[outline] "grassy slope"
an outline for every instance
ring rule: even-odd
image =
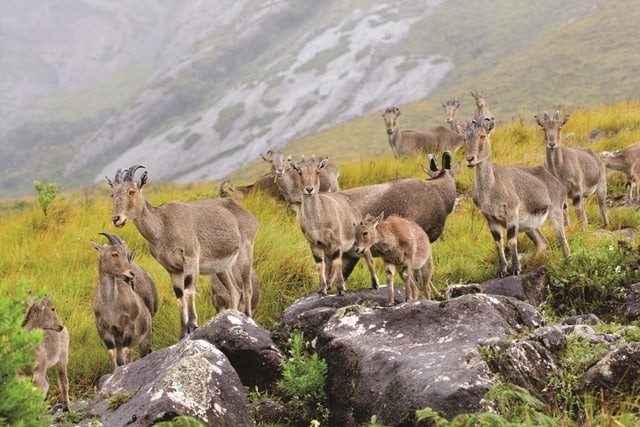
[[[70,371],[73,395],[91,394],[99,376],[108,371],[107,355],[97,336],[91,306],[91,298],[97,282],[97,254],[89,243],[91,239],[100,241],[99,231],[116,232],[138,252],[136,261],[147,269],[156,282],[160,297],[160,309],[154,320],[153,349],[161,348],[176,342],[179,330],[177,307],[167,274],[149,254],[146,244],[132,224],[116,231],[110,223],[111,205],[108,188],[106,184],[95,189],[64,194],[55,201],[47,219],[33,200],[15,201],[15,210],[5,201],[0,212],[0,251],[6,255],[0,258],[0,293],[22,297],[47,293],[51,295],[71,333],[71,354]],[[267,196],[258,194],[242,202],[259,220],[260,226],[254,254],[254,264],[262,283],[262,298],[255,320],[269,328],[284,309],[300,296],[317,290],[317,278],[313,259],[293,214]],[[473,171],[464,167],[456,177],[461,199],[448,221],[442,237],[433,244],[435,270],[433,284],[440,294],[448,284],[478,282],[494,277],[497,267],[495,249],[484,219],[467,196],[473,181]],[[634,102],[575,112],[566,127],[567,142],[576,145],[588,144],[586,136],[593,126],[614,130],[626,129],[610,139],[601,140],[591,146],[597,150],[618,148],[640,139],[640,103]],[[501,126],[493,134],[494,159],[501,163],[541,164],[543,150],[537,125],[532,123]],[[341,184],[343,188],[385,181],[400,176],[425,176],[420,169],[421,158],[400,160],[384,155],[375,159],[341,162]],[[591,226],[585,232],[578,227],[572,210],[573,225],[567,231],[574,254],[590,250],[603,250],[614,245],[617,237],[595,232],[600,223],[594,200],[588,200],[587,207]],[[146,197],[154,206],[169,200],[188,200],[216,196],[217,186],[207,183],[180,186],[155,183],[150,170],[150,181],[145,188]],[[635,209],[610,208],[611,231],[638,226],[640,222]],[[544,229],[551,243],[551,256],[546,259],[530,259],[523,262],[524,271],[545,262],[562,267],[563,261],[550,230]],[[208,281],[202,277],[199,286],[198,309],[202,324],[214,314],[208,295]],[[347,282],[347,290],[368,286],[370,282],[362,262]],[[610,176],[610,194],[616,196],[625,193],[624,180],[613,172]],[[522,253],[533,249],[527,239],[521,239]]]

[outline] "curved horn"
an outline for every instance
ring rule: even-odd
[[[104,232],[97,233],[100,234],[106,237],[111,245],[115,245],[126,246],[125,242],[118,236],[116,235]]]
[[[133,181],[134,177],[136,171],[141,168],[145,168],[145,166],[141,165],[134,165],[126,169],[125,168],[126,173],[124,177],[121,179],[124,181]]]
[[[117,170],[115,175],[114,178],[114,183],[120,183],[122,180],[122,174],[127,171],[126,170],[121,168]]]
[[[436,172],[438,171],[438,166],[436,158],[434,154],[430,153],[429,152],[428,158],[430,169],[431,171]]]
[[[447,150],[443,153],[442,157],[443,169],[451,169],[452,155],[451,151]]]
[[[135,249],[130,252],[127,251],[127,258],[130,263],[133,263],[135,258],[136,253]]]

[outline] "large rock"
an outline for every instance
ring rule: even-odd
[[[558,370],[557,362],[567,346],[567,340],[561,329],[556,326],[546,326],[535,330],[526,337],[510,341],[506,347],[498,345],[490,345],[487,350],[491,355],[489,364],[493,372],[500,373],[503,380],[527,389],[531,394],[541,400],[551,404],[554,397],[544,393],[547,383],[548,374]]]
[[[335,295],[319,296],[315,293],[301,297],[289,307],[285,309],[278,319],[276,328],[274,330],[274,338],[281,346],[285,343],[292,329],[302,332],[305,338],[310,341],[316,337],[320,329],[340,308],[357,304],[373,307],[382,307],[387,306],[388,291],[385,285],[377,289],[365,288],[347,292],[341,296]],[[404,296],[404,288],[395,287],[395,302],[402,303]]]
[[[187,415],[198,419],[210,426],[254,426],[255,421],[251,407],[239,377],[223,353],[212,344],[203,340],[183,340],[177,344],[154,352],[141,359],[116,369],[103,385],[93,402],[93,412],[105,426],[150,426],[159,421],[172,419],[180,415]]]
[[[336,302],[328,298],[302,299],[288,309],[290,315],[281,317],[293,322],[288,326],[300,326],[306,331],[308,340],[315,340],[317,353],[328,363],[327,393],[332,425],[359,426],[375,417],[378,423],[386,425],[415,425],[415,410],[430,407],[449,420],[459,414],[484,410],[483,396],[499,380],[481,356],[481,348],[492,345],[506,346],[513,336],[527,327],[538,327],[544,325],[544,318],[531,306],[512,298],[479,294],[464,296],[443,302],[424,300],[407,303],[388,308],[369,305],[356,305],[337,308],[332,305]],[[312,313],[322,313],[321,319],[303,315],[306,310]],[[546,364],[547,353],[543,352],[536,362]],[[352,292],[352,298],[357,299],[357,294],[364,291]],[[308,320],[311,325],[295,325]],[[323,299],[330,305],[322,309]]]
[[[583,377],[582,384],[583,390],[600,391],[608,397],[637,391],[638,381],[640,377],[640,342],[631,343],[623,345],[605,354],[600,361],[590,368],[587,371]]]
[[[625,302],[623,306],[623,313],[627,321],[632,322],[632,321],[640,319],[640,283],[636,283],[631,285],[629,293]]]
[[[460,285],[450,285],[445,293],[448,298],[452,298],[463,295],[475,293],[483,293],[493,295],[498,295],[509,296],[536,306],[540,305],[544,300],[546,291],[549,285],[549,279],[545,267],[539,267],[531,271],[522,274],[493,279],[482,283],[476,283]]]
[[[203,339],[213,344],[224,353],[239,376],[243,385],[253,388],[257,387],[263,390],[271,390],[274,384],[281,376],[281,364],[287,357],[277,348],[268,331],[244,314],[236,310],[224,310],[189,336],[191,340]]]

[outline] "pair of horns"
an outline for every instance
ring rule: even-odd
[[[118,183],[126,181],[133,181],[134,177],[136,171],[141,168],[145,168],[145,166],[139,165],[134,165],[130,167],[125,169],[118,169],[115,175],[114,179],[114,183]]]
[[[104,232],[102,232],[98,233],[106,237],[111,245],[115,245],[123,247],[127,255],[127,260],[128,258],[129,262],[133,262],[135,255],[135,251],[129,252],[126,243],[118,236],[117,235]]]

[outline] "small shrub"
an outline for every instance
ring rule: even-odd
[[[308,355],[304,349],[304,341],[302,333],[297,333],[291,336],[290,359],[282,363],[283,371],[282,379],[277,382],[277,387],[284,397],[290,416],[291,421],[303,421],[308,424],[313,420],[319,420],[322,425],[326,425],[328,420],[328,412],[326,402],[326,396],[324,388],[327,374],[327,364],[315,353]]]
[[[0,425],[21,426],[48,426],[48,420],[43,417],[47,408],[44,397],[39,389],[34,388],[30,379],[22,380],[15,374],[17,372],[29,367],[34,364],[34,349],[42,339],[42,332],[37,330],[28,333],[21,327],[24,316],[24,308],[21,302],[0,297]]]
[[[56,183],[41,183],[36,180],[33,184],[35,189],[38,194],[38,201],[41,208],[46,217],[50,206],[56,197],[58,193],[58,189]]]
[[[317,402],[324,401],[326,397],[324,389],[327,371],[327,364],[315,353],[309,355],[305,354],[304,347],[304,342],[302,334],[298,333],[293,335],[291,340],[290,359],[283,363],[283,375],[282,379],[278,381],[277,386],[286,396],[299,398]]]

